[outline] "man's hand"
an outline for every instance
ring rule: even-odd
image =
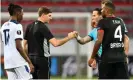
[[[88,64],[91,68],[92,67],[94,63],[92,63],[96,60],[94,58],[90,58],[89,62],[88,60]]]
[[[30,71],[30,73],[34,72],[34,67],[32,63],[29,63]]]
[[[81,37],[80,37],[78,32],[77,31],[73,31],[73,32],[76,37],[75,37],[78,41],[81,40]]]
[[[76,38],[77,34],[77,32],[75,31],[68,33],[68,37],[69,39]]]
[[[77,37],[79,35],[77,31],[73,31],[74,35]]]
[[[94,58],[93,64],[92,62],[91,67],[95,69],[96,67],[96,60]]]

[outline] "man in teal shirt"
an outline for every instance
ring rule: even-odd
[[[91,41],[96,41],[97,39],[97,25],[98,21],[102,18],[101,13],[101,9],[97,8],[93,10],[92,15],[92,19],[91,24],[93,28],[91,32],[86,36],[83,38],[81,38],[78,34],[77,32],[77,39],[78,43],[83,44],[85,44]],[[98,54],[96,59],[99,63],[99,59],[102,53],[102,46],[101,46],[98,52]],[[96,62],[95,60],[93,65],[92,63],[92,67],[95,68],[96,68]]]
[[[97,39],[97,28],[93,28],[93,29],[88,35],[90,38],[91,36],[91,41],[96,41]],[[102,47],[101,45],[98,51],[98,56],[100,57],[102,53]]]

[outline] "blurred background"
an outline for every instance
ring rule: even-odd
[[[73,31],[74,30],[78,31],[81,37],[82,35],[82,37],[86,36],[91,29],[90,23],[91,19],[91,13],[93,9],[102,7],[101,6],[101,0],[1,0],[1,14],[2,12],[1,19],[1,25],[6,21],[7,21],[9,17],[7,11],[8,5],[10,2],[16,4],[20,5],[23,7],[24,13],[24,20],[20,23],[22,23],[24,32],[25,32],[27,25],[37,19],[37,12],[38,8],[42,6],[46,6],[50,8],[52,10],[53,14],[53,20],[48,24],[51,31],[56,38],[62,38],[66,36],[67,36],[68,33]],[[98,77],[97,76],[98,70],[96,69],[92,69],[87,66],[87,61],[92,51],[94,42],[83,45],[78,44],[74,38],[73,40],[72,40],[60,47],[56,48],[51,45],[50,50],[51,48],[51,63],[52,61],[51,68],[51,78],[53,79],[72,78],[83,78],[85,79],[93,77],[92,78]],[[116,16],[117,16],[122,18],[126,24],[128,31],[128,35],[130,39],[129,59],[128,69],[131,77],[133,74],[133,0],[111,0],[116,6]],[[6,77],[6,74],[3,68],[4,67],[3,56],[3,48],[1,47],[1,61],[0,76],[2,77]]]

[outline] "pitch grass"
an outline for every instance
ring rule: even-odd
[[[65,78],[65,79],[60,76],[51,76],[51,79],[49,80],[74,80],[72,79],[77,80],[88,80],[87,77],[84,76],[83,78],[83,76],[80,78],[75,77],[77,76],[69,77]],[[7,80],[7,77],[1,77],[0,80]],[[94,77],[91,79],[97,80],[98,78],[99,77]],[[130,80],[133,80],[133,76],[132,77],[131,75]]]
[[[77,80],[87,80],[89,79],[85,76],[80,77],[82,78],[77,78],[76,76],[70,77],[65,78],[65,79],[63,78],[60,76],[51,76],[51,79],[61,79],[66,80],[67,79],[70,80],[74,79]],[[98,80],[98,77],[93,77],[90,79]],[[133,76],[132,77],[131,75],[130,80],[133,80]]]
[[[66,79],[87,79],[87,77],[86,76],[82,76],[79,78],[75,77],[77,76],[74,76],[65,78]],[[51,80],[52,79],[65,79],[63,78],[60,76],[51,76]],[[91,79],[98,79],[98,77],[94,77]]]

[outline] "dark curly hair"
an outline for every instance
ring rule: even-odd
[[[8,6],[8,11],[11,17],[12,16],[16,14],[16,12],[21,12],[22,8],[21,6],[13,4],[14,3],[10,3]]]

